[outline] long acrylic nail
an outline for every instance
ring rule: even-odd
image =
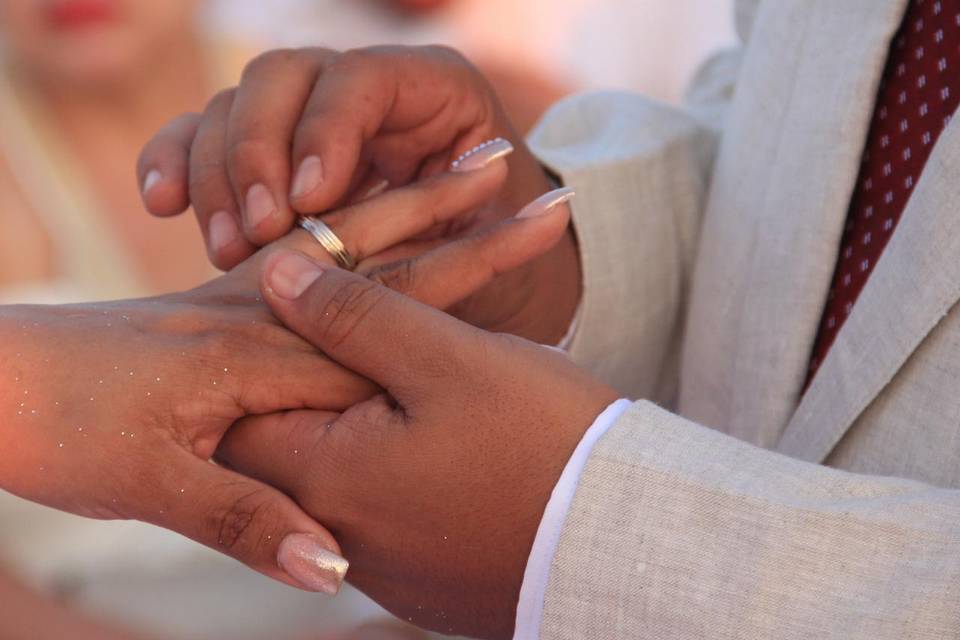
[[[268,276],[268,282],[272,291],[281,298],[292,300],[299,298],[322,274],[326,268],[300,254],[292,252],[287,252],[275,262]]]
[[[277,207],[276,202],[268,189],[263,184],[255,184],[248,191],[246,198],[246,221],[249,229],[254,229],[277,212]]]
[[[236,241],[239,235],[237,224],[233,216],[228,212],[224,211],[220,211],[213,214],[210,219],[208,232],[209,244],[211,252],[215,254]]]
[[[309,156],[302,161],[294,179],[291,190],[291,198],[296,199],[301,198],[309,194],[321,186],[324,176],[323,164],[321,158],[317,156]]]
[[[290,534],[284,538],[279,547],[277,558],[280,567],[305,588],[330,595],[335,595],[339,592],[349,566],[348,561],[322,545],[317,537],[309,534]]]
[[[451,172],[466,172],[475,171],[486,167],[496,160],[510,155],[515,149],[509,141],[502,138],[495,138],[477,146],[462,155],[451,164]]]
[[[385,179],[377,183],[359,198],[358,202],[369,200],[380,195],[388,190],[390,186],[390,182]]]
[[[162,180],[162,175],[159,170],[153,169],[147,173],[143,183],[142,192],[145,194],[149,192],[154,186]]]
[[[562,188],[547,193],[537,199],[522,209],[515,217],[518,219],[528,219],[543,216],[554,211],[560,205],[569,202],[575,195],[575,191],[571,188]]]

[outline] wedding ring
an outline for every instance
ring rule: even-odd
[[[335,260],[341,268],[351,271],[356,267],[356,261],[346,248],[344,244],[336,234],[319,218],[311,216],[304,216],[299,218],[298,225],[312,235],[319,243]]]

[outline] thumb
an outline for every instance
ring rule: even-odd
[[[144,496],[143,504],[156,505],[152,513],[137,514],[139,519],[177,532],[240,561],[258,572],[301,589],[334,595],[339,591],[348,567],[333,536],[309,516],[290,498],[276,489],[185,452],[159,469],[160,476],[145,487],[153,493],[160,487],[160,496]]]
[[[339,363],[379,384],[401,403],[406,398],[422,398],[424,390],[435,390],[449,364],[464,359],[466,350],[479,347],[481,332],[441,312],[356,274],[322,265],[299,253],[288,251],[277,251],[266,260],[261,288],[264,298],[280,321]]]

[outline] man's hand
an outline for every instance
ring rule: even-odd
[[[217,455],[235,469],[281,489],[335,533],[352,565],[351,580],[398,616],[439,631],[498,638],[509,638],[527,558],[547,501],[562,470],[585,430],[617,394],[574,366],[563,354],[512,336],[483,332],[356,275],[320,266],[299,254],[279,251],[267,259],[262,294],[279,319],[334,360],[376,382],[387,392],[340,413],[300,411],[247,419],[232,428]],[[280,550],[281,565],[292,575],[310,574],[314,569],[295,544]]]
[[[214,264],[227,270],[292,228],[296,214],[311,214],[448,171],[457,158],[481,144],[500,138],[511,141],[517,150],[509,159],[509,176],[499,196],[465,225],[449,226],[439,237],[453,240],[503,220],[550,187],[546,175],[515,132],[488,83],[461,55],[444,48],[383,47],[339,53],[320,48],[266,53],[249,64],[238,87],[215,96],[204,113],[183,115],[159,132],[144,150],[137,170],[147,209],[159,217],[180,214],[192,203]],[[579,262],[572,231],[545,256],[496,281],[452,312],[482,328],[516,333],[543,342],[557,342],[567,330],[580,296]]]

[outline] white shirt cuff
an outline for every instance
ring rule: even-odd
[[[632,404],[629,400],[620,399],[609,406],[600,414],[584,435],[564,469],[547,505],[536,535],[525,570],[517,611],[514,640],[538,640],[551,567],[557,550],[565,521],[582,473],[594,446]]]

